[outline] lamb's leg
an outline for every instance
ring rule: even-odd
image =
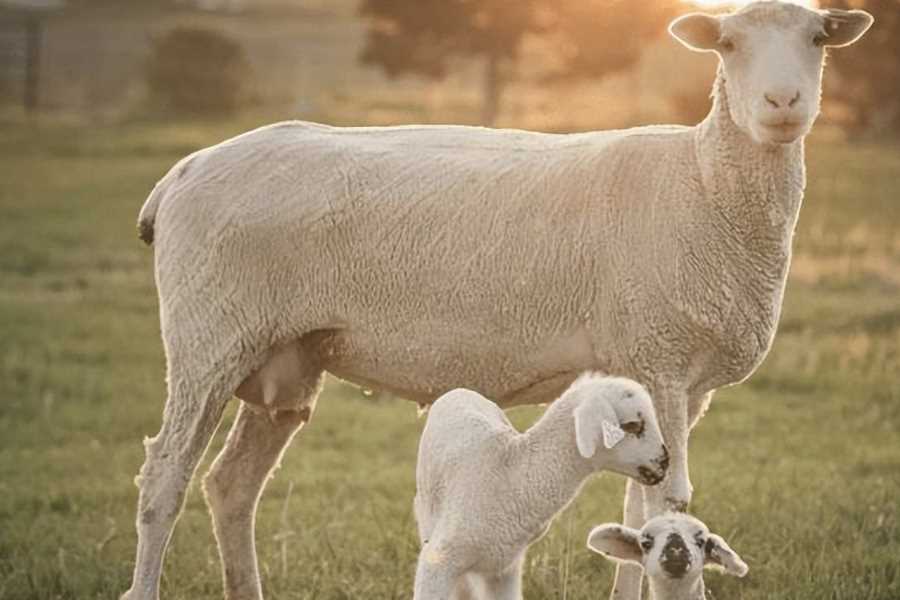
[[[299,410],[282,410],[271,416],[260,408],[243,403],[225,445],[204,479],[204,487],[207,503],[211,512],[223,570],[225,597],[230,600],[262,600],[262,594],[258,571],[254,531],[256,508],[263,489],[271,474],[277,467],[283,453],[294,435],[309,418],[311,411],[310,407]]]
[[[478,600],[482,596],[478,593],[479,587],[479,582],[480,578],[478,575],[470,573],[460,577],[451,600]]]
[[[447,600],[451,598],[458,585],[461,575],[442,559],[441,555],[433,550],[427,543],[423,548],[419,558],[415,579],[414,600]]]
[[[506,572],[496,577],[489,577],[485,578],[486,597],[495,600],[522,600],[522,589],[521,585],[524,556],[516,561],[514,565]]]
[[[195,469],[217,427],[230,394],[221,391],[200,393],[190,389],[189,383],[173,375],[170,368],[169,397],[164,411],[162,427],[156,437],[145,441],[146,458],[136,481],[140,490],[136,525],[138,535],[137,554],[132,586],[123,596],[123,600],[157,600],[163,557],[175,522],[181,510],[186,490]]]
[[[614,587],[611,596],[611,600],[640,600],[642,595],[643,569],[639,566],[617,561]],[[632,479],[627,479],[626,486],[623,522],[627,526],[639,530],[645,522],[644,509],[644,495],[642,486]]]

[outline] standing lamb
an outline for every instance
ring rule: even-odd
[[[804,182],[803,139],[818,112],[824,47],[851,44],[873,20],[862,11],[815,11],[775,1],[755,3],[729,16],[690,15],[673,24],[674,35],[695,49],[717,51],[722,59],[710,115],[696,127],[664,126],[564,135],[450,126],[343,128],[297,122],[262,128],[200,151],[179,162],[154,188],[138,217],[142,239],[155,242],[155,269],[167,366],[168,397],[159,434],[145,442],[146,458],[139,479],[137,559],[128,600],[156,600],[163,556],[189,482],[229,400],[236,395],[244,402],[225,446],[205,480],[229,598],[262,598],[253,538],[255,509],[264,485],[292,436],[311,416],[324,371],[363,385],[388,390],[426,405],[457,386],[476,390],[504,406],[551,401],[585,370],[623,374],[648,386],[672,460],[668,478],[656,488],[628,484],[625,523],[633,527],[668,508],[685,509],[691,497],[687,455],[689,431],[706,409],[713,389],[744,380],[766,355],[777,324]],[[616,591],[632,600],[641,594],[639,569],[618,579]]]
[[[515,430],[500,407],[474,391],[459,389],[446,393],[434,403],[420,441],[417,469],[417,491],[415,509],[422,546],[415,582],[415,600],[443,600],[462,598],[520,600],[522,567],[528,546],[544,534],[557,514],[570,503],[589,476],[605,469],[636,478],[648,486],[658,483],[664,478],[669,459],[648,393],[632,380],[587,374],[579,378],[546,412],[538,422],[523,434]]]
[[[702,575],[704,566],[719,568],[732,575],[743,577],[748,571],[748,567],[720,536],[710,533],[706,525],[697,519],[685,514],[671,513],[652,518],[639,530],[616,524],[605,524],[594,528],[589,535],[587,544],[590,549],[614,560],[638,564],[647,575],[652,600],[706,600],[705,587]]]

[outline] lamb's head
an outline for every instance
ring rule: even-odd
[[[640,531],[617,524],[606,524],[595,527],[588,536],[588,548],[613,560],[637,563],[642,566],[649,579],[654,598],[703,598],[702,572],[704,567],[719,568],[729,574],[742,577],[748,572],[748,567],[720,536],[710,533],[706,525],[694,517],[680,513],[669,513],[650,519]]]
[[[731,118],[737,126],[759,143],[770,144],[791,143],[807,134],[819,110],[822,72],[826,47],[847,46],[861,37],[873,22],[873,16],[861,10],[814,10],[775,0],[753,2],[735,13],[720,16],[692,13],[676,19],[669,28],[671,34],[690,49],[701,51],[712,51],[718,53]]]
[[[594,462],[598,468],[612,471],[634,478],[647,485],[655,485],[664,479],[668,467],[669,459],[650,396],[642,386],[630,379],[587,374],[578,379],[571,387],[568,393],[575,394],[578,403],[573,412],[577,449],[582,456]]]

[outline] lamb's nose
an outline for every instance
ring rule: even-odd
[[[764,98],[770,107],[777,108],[793,107],[800,98],[800,90],[789,91],[772,91],[764,93]]]
[[[690,553],[681,536],[674,533],[669,535],[660,558],[660,564],[667,574],[675,578],[679,578],[684,576],[690,567],[691,561]]]

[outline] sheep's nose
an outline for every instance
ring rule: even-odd
[[[792,91],[772,91],[764,93],[764,98],[769,106],[776,109],[781,108],[793,107],[800,99],[800,90],[794,90]]]
[[[683,577],[687,572],[691,564],[691,557],[690,552],[681,536],[675,533],[670,533],[660,555],[660,564],[665,572],[672,577],[677,578]]]

